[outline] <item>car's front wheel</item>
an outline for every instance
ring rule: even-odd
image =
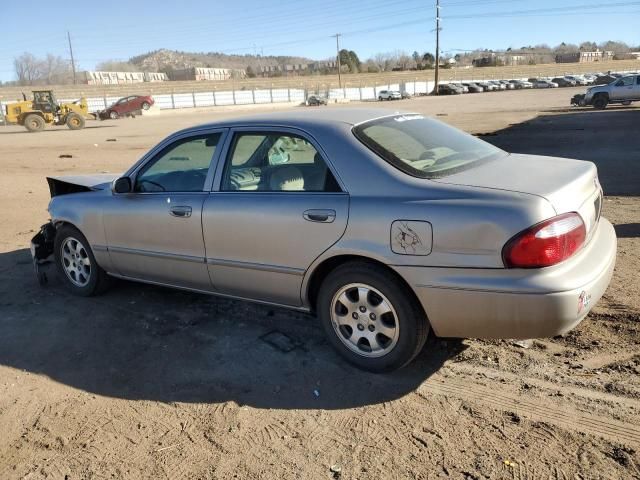
[[[141,104],[143,110],[149,110],[150,106],[151,105],[147,102],[143,102],[142,105]]]
[[[117,120],[119,116],[118,113],[116,111],[110,111],[109,114],[109,118],[115,120],[116,118]]]
[[[54,247],[55,262],[64,284],[73,294],[81,296],[91,296],[102,292],[108,287],[109,278],[105,271],[98,265],[87,240],[79,230],[69,225],[64,225],[56,232]]]
[[[395,370],[407,364],[419,353],[425,342],[429,331],[428,321],[419,303],[399,278],[385,269],[376,265],[360,262],[353,262],[342,265],[330,273],[324,281],[319,292],[317,306],[318,313],[330,343],[345,358],[351,363],[362,369],[377,373]]]
[[[604,95],[598,95],[593,101],[593,108],[601,110],[606,108],[608,104],[608,98]]]

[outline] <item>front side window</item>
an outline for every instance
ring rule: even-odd
[[[627,77],[624,77],[617,82],[616,83],[615,85],[618,86],[629,86],[633,85],[633,83],[634,77],[629,77],[631,76]]]
[[[177,141],[167,147],[152,160],[145,165],[136,178],[135,185],[135,192],[147,193],[154,192],[198,192],[203,191],[208,171],[216,148],[220,139],[220,133],[185,138]]]
[[[356,137],[366,146],[392,165],[410,175],[423,178],[432,178],[444,176],[469,167],[475,162],[486,161],[506,155],[504,151],[472,136],[438,121],[426,118],[421,115],[410,114],[386,117],[366,122],[355,127],[353,131]]]
[[[252,191],[273,192],[292,191],[313,192],[340,191],[335,179],[322,156],[310,142],[303,137],[289,133],[269,132],[249,132],[235,134],[223,176],[221,191]]]

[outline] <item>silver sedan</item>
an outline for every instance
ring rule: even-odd
[[[416,114],[377,109],[341,109],[280,113],[222,121],[178,131],[153,148],[121,176],[49,177],[51,219],[31,241],[36,270],[52,258],[65,285],[76,295],[89,296],[103,291],[114,277],[316,312],[333,346],[350,362],[369,371],[390,371],[409,363],[421,350],[430,331],[441,337],[521,338],[555,336],[576,327],[606,290],[615,265],[616,239],[612,225],[601,215],[602,194],[595,167],[591,162],[508,153],[442,123]]]

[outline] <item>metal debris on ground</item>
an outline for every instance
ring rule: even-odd
[[[519,347],[527,349],[532,347],[533,345],[533,340],[531,339],[527,339],[523,340],[512,340],[511,343],[516,346]]]

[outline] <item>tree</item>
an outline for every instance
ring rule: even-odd
[[[425,64],[426,64],[427,68],[433,68],[435,64],[435,56],[428,52],[423,55],[422,60]]]
[[[42,62],[37,59],[33,54],[25,52],[21,56],[14,58],[14,68],[17,79],[19,85],[32,85],[41,78],[42,70]]]
[[[346,69],[351,73],[358,73],[360,69],[360,61],[357,55],[354,51],[349,51],[345,49],[341,49],[339,53],[341,66]]]
[[[249,78],[255,78],[256,76],[256,74],[252,66],[250,65],[249,64],[246,68],[246,76]]]

